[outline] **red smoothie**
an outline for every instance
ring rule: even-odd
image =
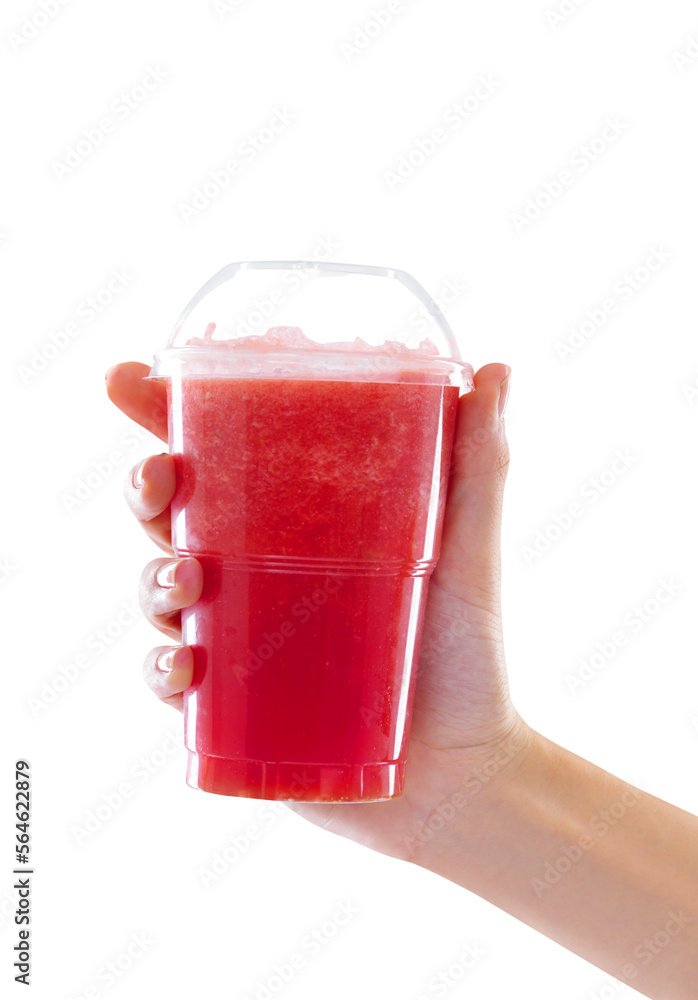
[[[459,386],[423,382],[417,368],[394,361],[383,381],[192,374],[168,379],[171,448],[177,464],[178,486],[171,508],[175,554],[197,556],[204,568],[202,599],[182,614],[183,642],[194,647],[194,682],[185,694],[185,741],[189,751],[188,784],[213,792],[258,798],[351,801],[392,797],[401,794],[428,578],[438,556]]]

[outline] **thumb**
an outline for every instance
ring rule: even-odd
[[[509,453],[502,416],[509,388],[510,368],[502,364],[487,364],[475,374],[475,390],[460,397],[443,529],[441,553],[433,578],[439,588],[459,600],[497,615],[500,610],[500,539],[503,492],[509,463]]]

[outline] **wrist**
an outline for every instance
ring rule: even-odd
[[[470,865],[483,875],[483,864],[500,866],[492,848],[492,834],[500,827],[511,804],[517,800],[533,772],[539,770],[552,745],[516,714],[510,726],[499,736],[477,750],[469,750],[463,755],[454,758],[438,789],[430,788],[428,801],[423,804],[421,826],[409,840],[407,861],[446,877],[449,862],[457,856],[459,873],[467,875]],[[472,887],[461,879],[457,880],[467,888]]]

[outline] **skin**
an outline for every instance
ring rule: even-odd
[[[500,608],[500,542],[502,503],[509,456],[502,415],[511,379],[507,365],[489,363],[475,374],[475,390],[460,399],[440,559],[430,585],[412,724],[405,789],[402,797],[384,802],[351,804],[291,803],[289,807],[315,824],[389,856],[420,865],[480,895],[638,991],[657,1000],[695,1000],[698,975],[698,818],[639,790],[546,739],[524,722],[509,699]],[[173,458],[167,453],[148,457],[131,471],[124,488],[127,504],[145,531],[166,555],[147,564],[140,581],[140,604],[146,616],[173,644],[155,647],[144,660],[144,679],[159,699],[181,711],[184,691],[192,681],[192,650],[181,645],[180,612],[199,598],[204,580],[196,558],[173,559],[169,506],[176,486]],[[131,361],[111,368],[106,377],[108,397],[129,417],[167,442],[164,384],[141,381],[150,367]]]

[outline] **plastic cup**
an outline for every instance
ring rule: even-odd
[[[214,276],[190,302],[148,377],[166,380],[170,450],[176,461],[177,489],[170,509],[175,556],[196,556],[203,566],[204,586],[200,600],[182,612],[182,638],[194,651],[194,681],[184,696],[187,784],[209,792],[265,799],[370,802],[399,796],[403,790],[413,698],[429,578],[437,562],[459,395],[472,389],[472,368],[460,360],[457,345],[439,308],[408,274],[388,269],[300,261],[233,263]]]

